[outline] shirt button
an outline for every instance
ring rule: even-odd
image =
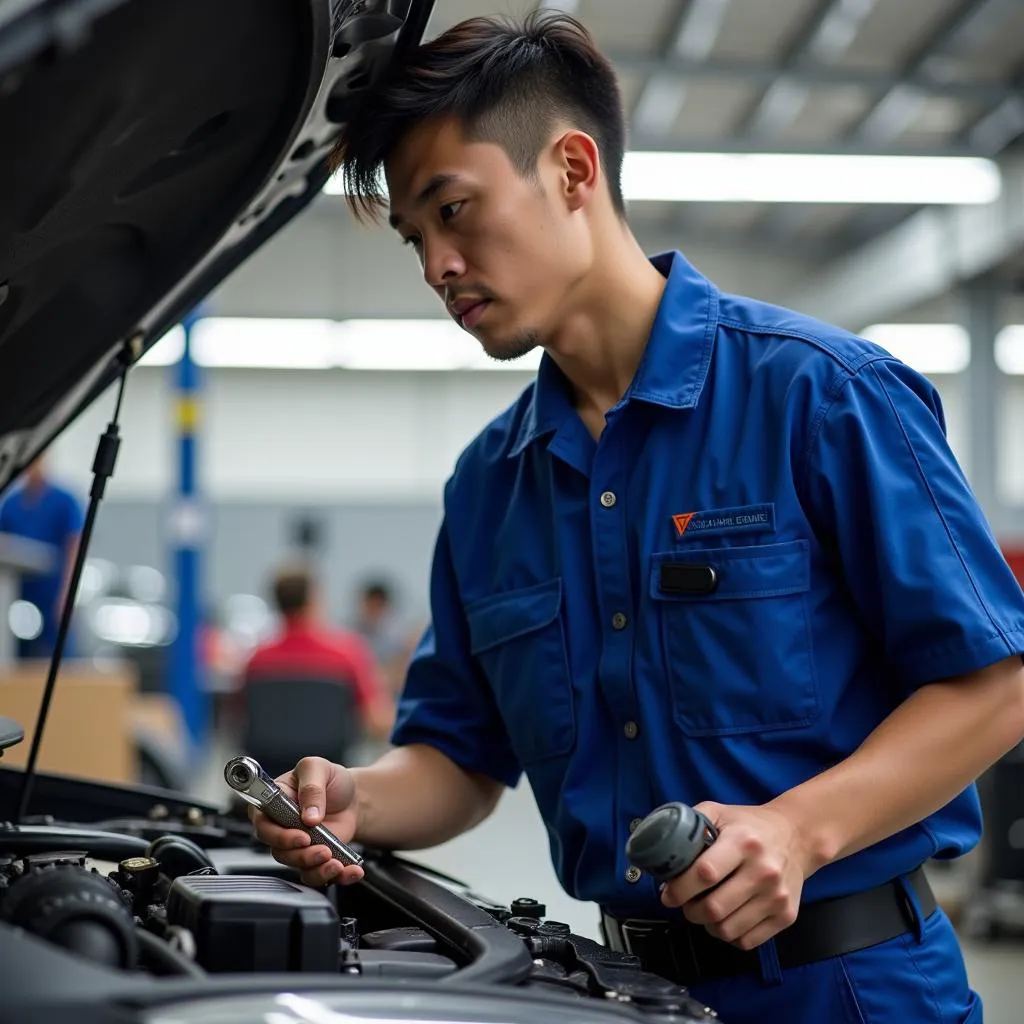
[[[631,820],[629,824],[629,831],[632,835],[642,822],[643,819],[638,817]]]
[[[600,495],[600,503],[606,508],[611,508],[615,506],[617,499],[615,494],[610,491],[606,491]]]
[[[630,866],[625,873],[625,879],[631,883],[636,883],[641,877],[641,871],[634,866]]]
[[[624,613],[618,612],[613,615],[612,620],[612,625],[614,629],[621,630],[625,628],[628,622],[628,618]]]
[[[634,721],[628,721],[624,727],[624,733],[627,739],[632,740],[636,738],[639,731],[637,723]]]

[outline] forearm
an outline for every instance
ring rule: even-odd
[[[434,748],[422,744],[392,749],[371,766],[351,770],[356,784],[357,822],[356,840],[368,846],[394,850],[422,849],[438,845],[470,829],[485,819],[494,810],[503,788],[497,781],[468,773]]]
[[[876,728],[855,753],[841,763],[775,799],[770,805],[784,812],[804,838],[808,862],[812,871],[874,844],[918,822],[945,805],[1020,740],[1024,726],[1024,672],[1019,659],[1011,659],[965,677],[923,686]]]

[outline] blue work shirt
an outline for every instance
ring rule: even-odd
[[[665,801],[760,805],[845,759],[916,687],[979,668],[1024,650],[1024,598],[948,446],[940,400],[931,383],[880,348],[837,328],[768,304],[722,293],[676,252],[652,260],[668,280],[646,349],[630,389],[608,414],[600,441],[595,441],[575,411],[563,375],[546,355],[534,382],[466,448],[447,484],[431,579],[432,618],[407,676],[392,741],[433,745],[463,767],[513,785],[526,772],[548,832],[554,865],[565,891],[619,915],[666,916],[651,877],[631,881],[623,851],[632,822]],[[818,899],[873,887],[934,857],[958,856],[978,841],[982,817],[972,786],[926,820],[864,851],[827,866],[807,880],[804,899]]]
[[[83,516],[80,504],[72,493],[57,485],[48,482],[38,491],[31,491],[25,486],[18,487],[0,505],[0,532],[6,532],[52,545],[56,549],[54,566],[51,572],[38,574],[27,573],[21,577],[20,598],[36,606],[42,615],[44,625],[42,634],[29,645],[22,645],[34,656],[48,654],[55,646],[59,622],[57,604],[60,598],[66,569],[69,543],[80,533],[83,525]]]

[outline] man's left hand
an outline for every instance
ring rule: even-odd
[[[718,828],[718,838],[688,870],[664,886],[661,899],[667,907],[682,908],[686,919],[704,927],[713,935],[744,950],[753,949],[796,921],[803,884],[811,869],[796,826],[779,810],[761,806],[728,806],[707,802],[695,806]]]

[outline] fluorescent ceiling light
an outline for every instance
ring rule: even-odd
[[[176,364],[183,356],[185,336],[183,327],[179,324],[167,331],[138,361],[137,366],[167,366]]]
[[[543,352],[539,347],[518,360],[500,361],[488,357],[476,339],[448,319],[351,319],[343,321],[308,319],[204,318],[195,325],[193,352],[198,364],[212,367],[258,369],[343,369],[405,372],[495,370],[536,372]],[[860,334],[924,374],[956,374],[968,368],[971,350],[969,333],[959,324],[881,323],[868,327]],[[995,360],[1001,372],[1012,375],[1024,375],[1024,324],[1007,326],[995,340]],[[141,359],[138,365],[156,367],[174,365],[184,351],[184,332],[180,325],[167,332]]]
[[[628,201],[844,203],[921,204],[978,204],[992,202],[1000,196],[1001,180],[997,166],[989,160],[973,158],[795,154],[732,154],[665,152],[631,152],[626,155],[623,170],[623,190]]]
[[[626,201],[808,203],[940,205],[990,204],[1001,195],[1002,182],[998,165],[984,158],[807,154],[758,154],[633,151],[625,155],[622,183]],[[326,195],[345,195],[344,182],[340,172],[330,177],[323,190]]]
[[[206,366],[248,368],[298,369],[327,369],[333,365],[332,350],[333,321],[316,319],[279,319],[212,317],[200,319],[194,327],[194,350],[196,362]]]
[[[539,348],[519,359],[510,361],[496,361],[485,353],[478,341],[450,320],[432,319],[415,320],[353,319],[338,323],[335,338],[335,365],[351,369],[435,371],[489,369],[536,370],[542,353]]]
[[[499,370],[536,371],[542,355],[541,348],[511,362],[489,358],[477,340],[449,319],[352,319],[338,322],[330,320],[211,317],[198,320],[193,331],[192,353],[200,366],[245,369],[327,369],[424,371]],[[180,326],[164,335],[139,362],[139,366],[168,366],[179,362],[184,350],[184,333]]]
[[[995,344],[995,360],[997,365],[1002,372],[1009,375],[1024,375],[1024,324],[1006,326],[997,336]]]
[[[948,323],[920,324],[883,323],[870,326],[861,333],[864,338],[877,344],[909,366],[923,374],[954,374],[963,371],[970,363],[970,339],[967,331],[961,325]]]

